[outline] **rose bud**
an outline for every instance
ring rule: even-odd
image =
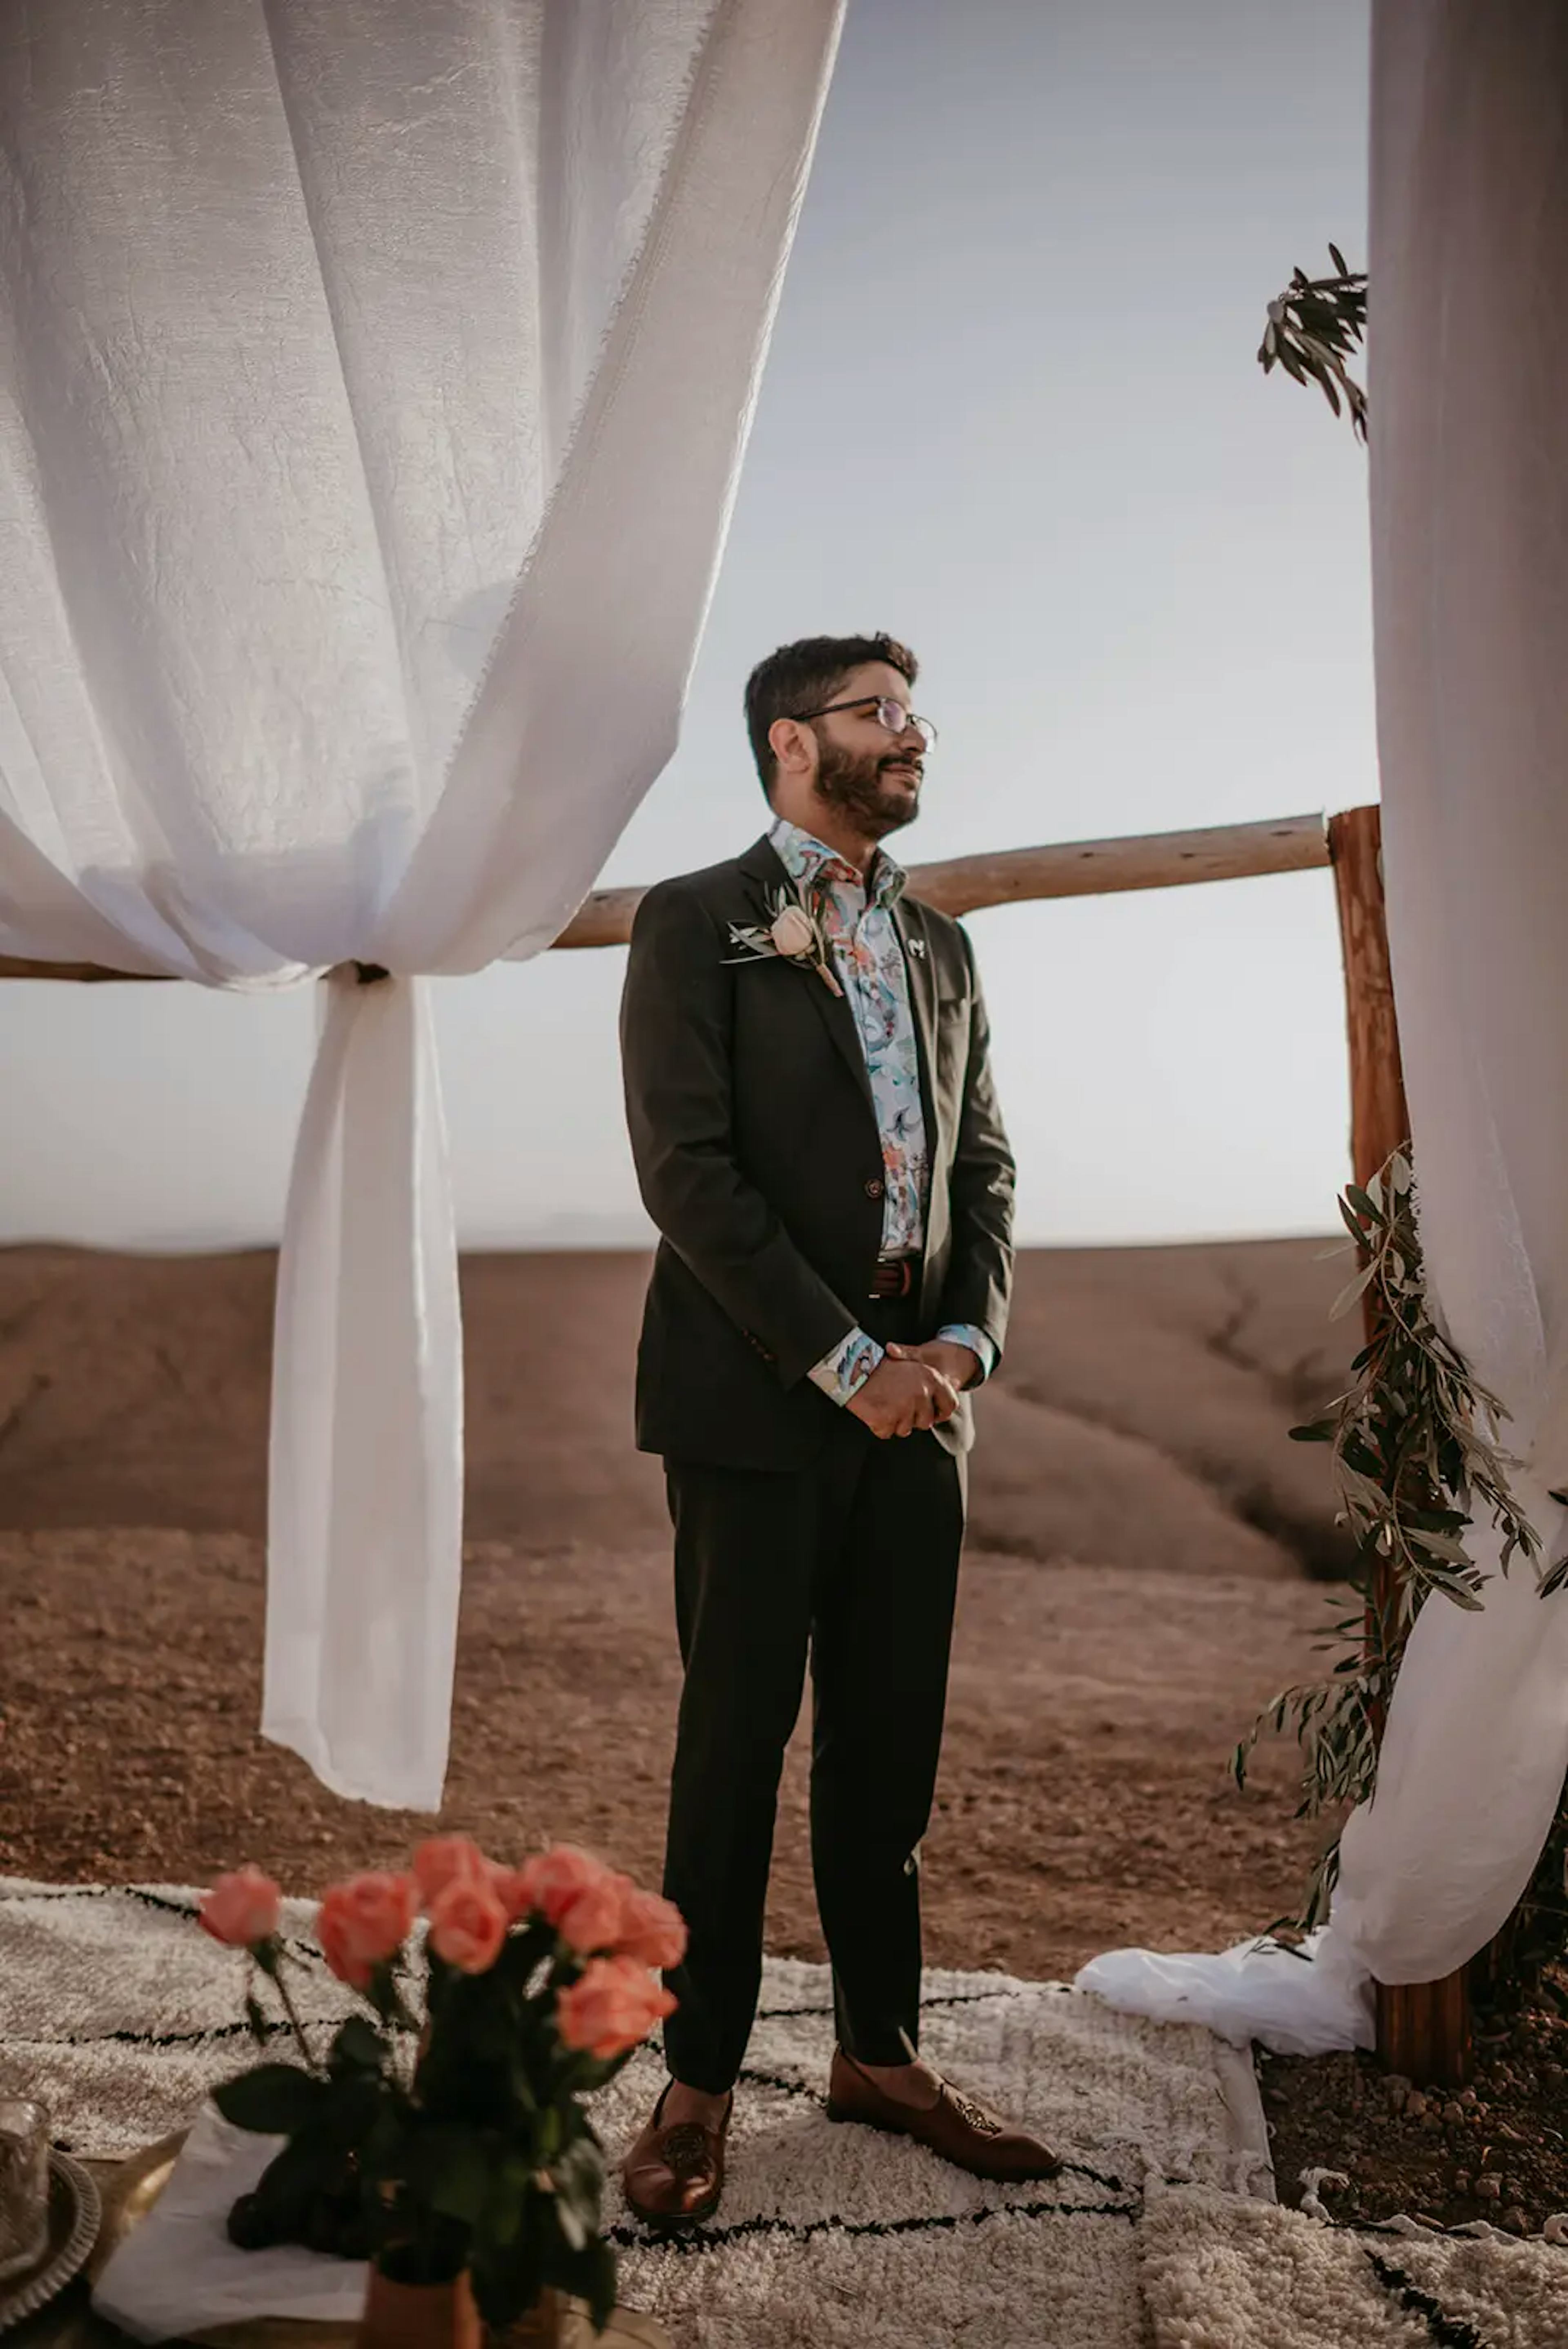
[[[238,1870],[220,1877],[202,1900],[198,1921],[212,1937],[230,1946],[250,1948],[274,1938],[278,1930],[281,1898],[278,1885],[250,1864]]]

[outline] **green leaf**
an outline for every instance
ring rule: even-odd
[[[352,2015],[343,2023],[333,2040],[328,2059],[330,2067],[336,2071],[379,2075],[387,2051],[381,2036],[365,2016]]]
[[[383,2105],[388,2101],[388,2088],[379,2074],[358,2071],[338,2074],[330,2079],[311,2126],[326,2143],[345,2154],[360,2151],[370,2137]]]
[[[471,2271],[475,2302],[489,2335],[505,2334],[535,2307],[546,2281],[546,2254],[530,2246],[516,2254],[497,2260],[475,2259]]]
[[[1483,1601],[1474,1595],[1473,1587],[1442,1569],[1433,1568],[1426,1578],[1435,1588],[1466,1611],[1484,1611]]]
[[[616,2255],[607,2241],[597,2239],[578,2251],[560,2251],[548,2262],[550,2281],[562,2290],[586,2302],[595,2333],[602,2333],[615,2309],[617,2286]]]
[[[276,2063],[259,2065],[213,2090],[213,2099],[222,2115],[232,2125],[247,2131],[265,2135],[291,2136],[307,2127],[319,2114],[327,2091],[324,2082],[296,2066]]]
[[[1472,1563],[1462,1543],[1450,1535],[1428,1531],[1420,1535],[1420,1547],[1423,1552],[1447,1560],[1460,1567],[1469,1567]]]
[[[586,2235],[597,2235],[602,2224],[603,2162],[597,2144],[581,2138],[567,2147],[554,2164],[551,2172],[560,2207],[572,2209]]]
[[[1375,1261],[1366,1266],[1340,1293],[1331,1309],[1329,1319],[1333,1322],[1343,1319],[1352,1307],[1364,1294],[1378,1273],[1378,1264]]]
[[[455,2124],[426,2123],[412,2130],[408,2146],[407,2174],[409,2186],[426,2208],[472,2227],[481,2223],[491,2194],[493,2148],[481,2133]]]
[[[590,2247],[579,2275],[578,2295],[587,2302],[591,2323],[597,2334],[604,2331],[615,2308],[617,2291],[617,2267],[615,2254],[607,2241],[599,2240]]]
[[[531,2159],[514,2152],[504,2156],[492,2173],[488,2196],[481,2222],[485,2240],[505,2251],[518,2240],[524,2230],[529,2197],[540,2191],[535,2185],[535,2167]]]

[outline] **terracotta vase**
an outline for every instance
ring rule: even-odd
[[[487,2333],[475,2305],[468,2273],[445,2285],[410,2285],[399,2282],[371,2266],[356,2349],[483,2349]],[[563,2349],[565,2303],[556,2292],[546,2290],[538,2302],[505,2333],[506,2349]]]
[[[567,2349],[567,2340],[578,2338],[578,2329],[575,2324],[568,2334],[568,2318],[572,2304],[548,2287],[535,2304],[505,2334],[505,2349]],[[585,2342],[594,2339],[585,2322],[580,2333]]]
[[[466,2271],[452,2282],[424,2285],[408,2284],[390,2279],[373,2264],[369,2271],[365,2304],[358,2330],[357,2349],[482,2349],[483,2332]]]

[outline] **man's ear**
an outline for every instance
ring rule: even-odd
[[[778,770],[799,773],[806,771],[811,763],[810,739],[806,729],[799,720],[784,718],[774,721],[767,737]]]

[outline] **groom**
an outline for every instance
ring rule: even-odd
[[[781,1766],[811,1662],[814,1695],[811,1822],[815,1894],[832,1961],[836,2033],[828,2115],[910,2136],[979,2176],[1044,2178],[1058,2167],[1051,2152],[949,2085],[917,2057],[921,1956],[919,1867],[940,1752],[972,1424],[968,1392],[992,1371],[1003,1342],[1011,1287],[1013,1167],[992,1086],[986,1014],[969,939],[955,922],[903,895],[904,875],[881,843],[917,815],[933,731],[909,706],[918,665],[902,645],[880,636],[807,639],[774,652],[747,682],[746,720],[773,822],[745,855],[653,888],[638,911],[621,1012],[628,1119],[642,1196],[661,1236],[645,1312],[638,1376],[638,1444],[663,1456],[674,1532],[677,1620],[685,1673],[670,1799],[664,1887],[691,1929],[664,2044],[672,2078],[624,2165],[628,2201],[647,2221],[679,2226],[710,2216],[722,2192],[725,2132],[760,1987],[764,1909]]]

